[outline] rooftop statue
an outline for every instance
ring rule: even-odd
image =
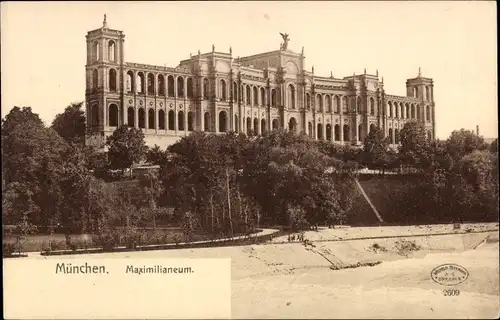
[[[281,48],[279,49],[283,50],[287,50],[288,44],[289,40],[290,42],[289,34],[285,33],[286,34],[280,33],[280,35],[281,35],[283,39],[283,43],[281,44]]]

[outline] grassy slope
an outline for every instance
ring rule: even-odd
[[[386,176],[384,177],[372,176],[360,177],[360,183],[373,204],[377,209],[385,222],[390,224],[397,223],[411,223],[410,219],[405,218],[409,212],[413,211],[419,200],[417,196],[409,197],[412,187],[418,182],[418,178],[405,176]],[[350,225],[371,225],[378,224],[378,220],[373,211],[360,192],[356,189],[353,207],[350,213],[351,217],[348,221]]]

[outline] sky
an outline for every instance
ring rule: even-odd
[[[416,77],[420,66],[423,76],[434,79],[434,96],[436,103],[436,134],[438,138],[447,138],[451,131],[462,128],[473,130],[479,125],[481,135],[487,138],[497,137],[497,76],[496,3],[492,1],[435,1],[415,2],[395,1],[273,2],[269,1],[243,2],[43,2],[1,2],[1,66],[2,118],[15,106],[30,106],[47,125],[72,102],[85,100],[86,32],[102,27],[103,15],[107,14],[108,27],[125,33],[125,61],[174,67],[191,54],[211,51],[213,43],[216,51],[229,52],[230,46],[234,57],[277,50],[282,40],[279,32],[290,34],[289,49],[298,52],[304,47],[307,70],[314,66],[316,76],[330,76],[330,71],[337,78],[363,73],[365,68],[369,74],[379,73],[384,79],[384,86],[387,94],[406,96],[405,79]]]

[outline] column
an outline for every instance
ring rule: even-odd
[[[187,135],[188,133],[188,116],[189,112],[188,105],[186,103],[186,99],[184,99],[184,120],[183,118],[184,124],[184,134]],[[186,94],[186,91],[185,92]]]
[[[122,108],[122,120],[123,118],[122,124],[124,125],[128,125],[128,107],[125,107],[125,100],[123,99],[121,99],[122,103],[121,110]]]
[[[343,137],[343,128],[344,124],[343,121],[342,112],[339,117],[339,133],[340,141],[343,145],[344,140]]]
[[[155,131],[157,134],[159,127],[159,122],[158,109],[156,108],[156,104],[155,106]]]
[[[217,108],[215,104],[214,109],[214,117],[215,119],[210,122],[213,123],[215,122],[215,128],[213,128],[213,132],[218,133],[219,133],[219,118],[217,112]]]
[[[103,96],[103,114],[103,124],[104,128],[106,128],[108,124],[108,121],[107,116],[108,112],[107,108],[108,108],[106,101],[106,98]]]
[[[201,106],[200,107],[200,120],[199,122],[201,127],[200,128],[199,127],[200,131],[206,131],[204,130],[205,128],[205,122],[204,124],[205,119],[205,115]]]
[[[178,95],[177,96],[178,92],[177,88],[178,84],[178,75],[176,78],[174,75],[174,99],[177,99]]]
[[[136,129],[139,128],[138,114],[138,110],[140,110],[136,107],[134,107],[134,126]]]
[[[174,127],[175,133],[177,136],[178,130],[178,111],[177,100],[175,100],[174,103]],[[177,92],[174,92],[174,96],[176,93]],[[174,87],[176,86],[175,84]]]
[[[323,140],[326,140],[326,126],[327,122],[325,120],[325,108],[323,105],[322,120],[322,129],[323,133],[322,134]]]

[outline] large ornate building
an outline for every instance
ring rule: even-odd
[[[304,51],[297,53],[288,49],[288,35],[282,33],[283,41],[279,50],[238,58],[234,57],[230,48],[228,52],[218,52],[213,45],[211,52],[198,54],[180,62],[179,66],[174,68],[126,62],[124,49],[125,37],[124,32],[108,28],[104,17],[103,27],[87,33],[86,96],[86,111],[88,127],[87,143],[100,145],[121,124],[143,129],[148,145],[152,146],[156,144],[163,148],[196,130],[218,133],[233,131],[260,134],[273,129],[284,128],[297,132],[304,132],[316,139],[324,139],[339,143],[359,144],[373,127],[379,126],[395,145],[399,142],[398,133],[407,121],[419,121],[424,123],[430,140],[435,136],[435,112],[433,80],[421,76],[420,71],[417,77],[406,81],[407,95],[403,96],[388,95],[384,90],[384,85],[377,75],[363,74],[341,78],[317,76],[313,70],[306,71]]]

